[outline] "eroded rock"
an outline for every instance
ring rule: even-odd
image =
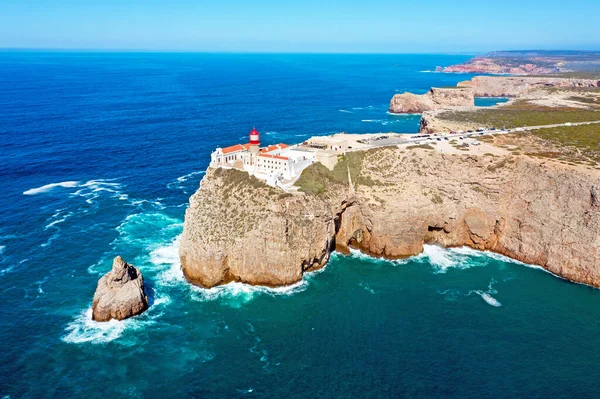
[[[143,313],[148,307],[148,299],[144,289],[143,277],[139,269],[127,263],[119,256],[115,257],[111,271],[102,276],[98,282],[97,288],[93,298],[92,311],[92,320],[104,322],[113,319],[121,320]]]
[[[389,110],[392,113],[408,113],[406,114],[422,113],[425,111],[461,106],[474,106],[474,100],[473,91],[469,88],[432,88],[427,94],[419,95],[409,93],[397,94],[391,99]]]

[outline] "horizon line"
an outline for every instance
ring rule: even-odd
[[[53,53],[63,52],[110,53],[187,53],[210,54],[302,54],[308,55],[312,54],[316,55],[320,54],[325,55],[329,54],[348,55],[467,55],[486,55],[490,53],[505,52],[570,52],[593,53],[600,52],[600,48],[596,50],[560,49],[540,49],[530,48],[526,49],[466,51],[367,51],[322,51],[318,50],[312,51],[288,51],[266,50],[211,50],[189,49],[155,49],[133,48],[95,48],[79,47],[75,48],[49,47],[0,47],[0,52],[46,52]]]

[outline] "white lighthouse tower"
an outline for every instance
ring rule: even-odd
[[[260,135],[258,131],[254,128],[249,132],[250,156],[250,165],[254,166],[257,164],[257,160],[260,150]]]

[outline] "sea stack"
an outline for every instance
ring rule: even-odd
[[[92,317],[94,321],[104,322],[113,319],[122,320],[143,313],[148,307],[148,299],[144,289],[143,277],[139,269],[127,263],[120,256],[116,256],[113,262],[112,270],[100,278],[93,300],[92,309]]]

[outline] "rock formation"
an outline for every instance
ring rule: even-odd
[[[205,176],[198,191],[192,196],[186,215],[180,250],[183,271],[189,282],[208,287],[232,281],[266,285],[285,285],[299,281],[305,271],[320,267],[326,263],[332,250],[347,251],[352,247],[374,256],[396,259],[421,253],[424,243],[437,243],[446,247],[466,245],[477,249],[494,251],[525,262],[539,265],[555,274],[570,280],[600,287],[600,210],[598,204],[599,173],[579,171],[560,164],[544,164],[537,159],[515,156],[504,157],[442,154],[431,150],[388,147],[365,152],[355,152],[348,155],[359,167],[348,171],[354,186],[318,173],[314,164],[303,173],[326,189],[318,195],[299,193],[292,195],[258,184],[242,180],[230,170],[210,169]]]
[[[113,319],[121,320],[143,313],[148,307],[148,300],[144,288],[143,277],[139,269],[127,263],[118,255],[113,262],[112,270],[100,278],[93,300],[92,309],[92,320],[104,322]]]
[[[389,110],[392,113],[422,113],[423,111],[459,106],[474,105],[474,97],[471,88],[433,88],[425,94],[419,95],[409,93],[397,94],[391,99]]]
[[[566,88],[589,87],[600,87],[600,82],[596,79],[579,79],[551,77],[510,77],[488,76],[477,76],[468,81],[459,82],[457,87],[472,89],[474,97],[516,97],[529,90],[539,88]]]
[[[437,67],[435,71],[450,73],[474,73],[497,74],[528,75],[537,75],[564,72],[566,70],[555,65],[549,65],[545,62],[544,65],[526,60],[520,60],[516,62],[506,63],[506,59],[486,57],[476,57],[464,63],[445,67]]]

